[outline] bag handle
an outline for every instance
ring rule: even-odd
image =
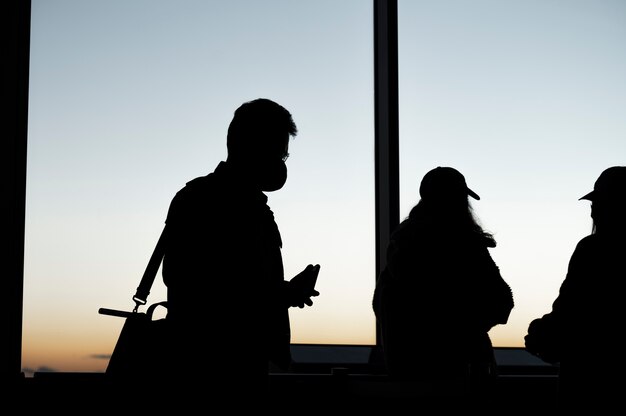
[[[146,317],[147,315],[148,319],[152,320],[154,312],[155,309],[159,306],[161,306],[167,309],[168,305],[168,302],[166,301],[162,301],[153,304],[148,308],[146,312]]]
[[[167,224],[161,233],[161,234],[149,261],[135,294],[132,299],[135,303],[135,307],[132,312],[137,312],[139,306],[147,304],[147,298],[150,292],[151,287],[154,281],[165,252],[165,237],[167,228]]]

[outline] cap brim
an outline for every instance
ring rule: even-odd
[[[594,191],[592,191],[580,198],[578,199],[581,200],[588,200],[592,201],[593,199]]]
[[[467,189],[468,195],[477,200],[481,200],[480,199],[479,195],[475,193],[475,192],[468,188]]]

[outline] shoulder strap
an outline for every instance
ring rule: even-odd
[[[145,270],[139,285],[133,298],[135,305],[134,311],[137,311],[138,307],[147,303],[147,299],[164,255],[165,249],[165,237],[167,228],[167,224],[161,233],[161,234]]]

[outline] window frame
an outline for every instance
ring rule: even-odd
[[[5,194],[9,195],[9,203],[2,204],[3,216],[9,225],[7,231],[3,235],[0,259],[8,270],[5,282],[5,296],[1,321],[6,336],[0,361],[0,377],[8,381],[22,378],[22,345],[24,261],[28,119],[29,68],[31,10],[31,0],[9,0],[9,36],[5,37],[5,48],[10,54],[8,73],[4,78],[7,105],[3,115],[8,130],[5,150],[1,156]],[[386,263],[386,250],[391,232],[399,223],[399,149],[398,74],[398,14],[397,0],[372,0],[374,33],[374,58],[375,176],[375,233],[376,255],[375,280]],[[376,346],[348,346],[316,345],[314,349],[322,362],[323,356],[332,357],[338,348],[375,350],[380,344],[379,326],[376,324]],[[307,345],[293,345],[294,349],[306,350]],[[330,360],[330,364],[343,364]]]

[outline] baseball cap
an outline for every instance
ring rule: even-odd
[[[626,198],[626,166],[614,166],[608,168],[602,172],[596,181],[593,190],[579,199],[580,200],[588,200],[593,201],[600,198],[605,199],[609,199]]]
[[[468,195],[477,200],[481,200],[479,196],[467,186],[464,176],[457,170],[451,167],[443,167],[439,166],[426,173],[421,182],[419,192],[422,199],[440,199],[447,196],[463,194]]]

